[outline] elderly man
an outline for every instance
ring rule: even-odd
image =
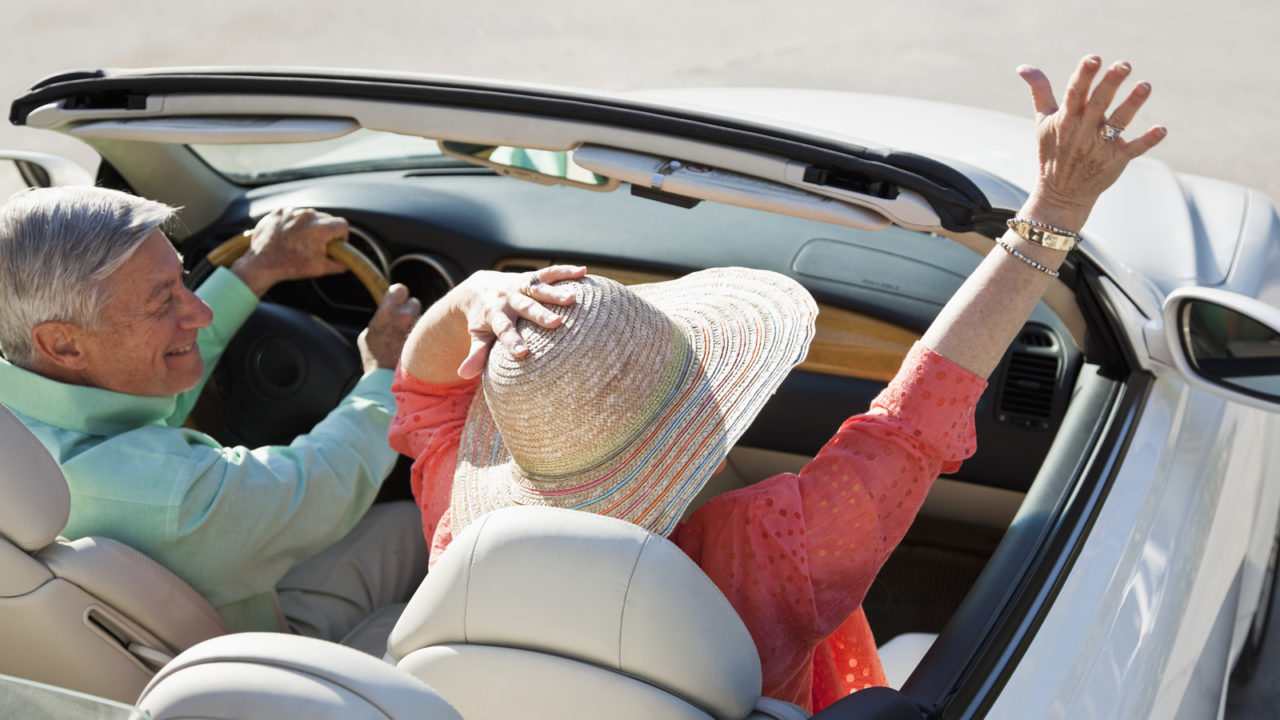
[[[402,285],[393,287],[359,339],[365,374],[342,402],[309,432],[287,447],[225,448],[205,434],[180,427],[228,340],[274,283],[341,271],[324,251],[330,240],[346,236],[345,220],[309,210],[276,210],[257,224],[249,250],[229,269],[218,269],[195,293],[184,286],[182,260],[160,228],[174,211],[165,205],[102,188],[57,188],[22,192],[0,207],[0,395],[0,399],[40,438],[64,471],[73,497],[66,536],[104,535],[125,542],[161,562],[207,598],[233,630],[287,630],[339,641],[379,606],[407,599],[426,571],[426,549],[416,508],[409,502],[371,505],[396,456],[385,440],[394,405],[389,387],[406,335],[422,309]]]

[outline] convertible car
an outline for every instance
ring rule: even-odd
[[[713,89],[615,94],[444,77],[295,69],[179,68],[72,72],[44,79],[12,103],[10,122],[77,137],[101,155],[95,178],[65,160],[29,153],[4,154],[25,184],[99,183],[181,207],[172,235],[196,282],[235,253],[240,235],[274,207],[311,206],[349,219],[352,274],[277,286],[229,348],[190,424],[230,444],[286,443],[334,405],[360,372],[354,342],[387,278],[429,303],[475,270],[521,271],[567,261],[627,283],[661,279],[712,266],[741,265],[783,272],[805,285],[821,303],[817,335],[809,353],[741,441],[707,496],[799,467],[847,416],[864,410],[963,279],[994,245],[1035,178],[1031,120],[916,100],[820,91]],[[1269,198],[1247,188],[1175,172],[1156,160],[1138,159],[1100,200],[1076,248],[996,372],[977,410],[978,450],[955,474],[939,479],[908,537],[890,558],[864,605],[895,689],[858,717],[971,718],[1220,717],[1227,689],[1248,682],[1266,632],[1275,582],[1280,512],[1280,379],[1280,221]]]

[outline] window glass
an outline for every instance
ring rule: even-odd
[[[456,167],[464,164],[442,154],[436,142],[426,138],[360,128],[341,137],[309,142],[239,144],[194,144],[187,146],[215,170],[235,183],[249,185],[349,172],[440,167]]]

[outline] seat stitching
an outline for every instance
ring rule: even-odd
[[[623,637],[625,621],[630,594],[641,557],[653,536],[649,535],[644,537],[642,545],[636,554],[632,569],[629,575],[619,617],[617,669],[623,670],[622,656],[623,652]]]
[[[470,585],[476,562],[477,548],[480,541],[480,537],[489,519],[488,514],[478,519],[479,527],[476,528],[476,539],[472,542],[468,562],[468,568],[464,582],[463,597],[463,642],[470,644],[468,619],[470,606]]]

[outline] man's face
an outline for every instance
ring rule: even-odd
[[[134,395],[170,396],[193,388],[203,376],[204,364],[196,344],[197,331],[212,322],[212,310],[184,286],[181,259],[162,232],[157,228],[142,242],[129,259],[105,280],[109,298],[103,309],[100,327],[83,332],[82,338],[86,361],[83,377],[87,385]]]

